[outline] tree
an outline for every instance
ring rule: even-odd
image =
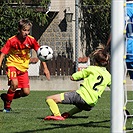
[[[17,26],[16,26],[18,22],[21,18],[29,18],[31,21],[36,22],[40,25],[42,26],[47,24],[47,16],[46,12],[50,2],[50,0],[34,0],[29,2],[29,4],[26,4],[22,2],[25,0],[14,0],[12,3],[12,0],[8,0],[4,1],[4,0],[0,2],[0,35],[0,47],[2,47],[7,39],[13,35],[17,33]]]
[[[97,47],[99,43],[105,44],[106,45],[110,32],[110,27],[111,23],[110,18],[111,20],[111,4],[109,0],[83,0],[81,3],[81,11],[83,15],[83,21],[82,19],[81,24],[83,28],[82,30],[81,28],[81,33],[86,36],[86,54],[87,56]],[[83,41],[82,38],[84,37],[81,37],[81,42]],[[83,43],[80,44],[83,45],[85,44]],[[83,47],[85,46],[81,46]]]

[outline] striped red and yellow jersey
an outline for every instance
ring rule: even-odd
[[[23,72],[24,72],[29,68],[30,54],[30,50],[33,49],[36,51],[37,51],[40,46],[34,37],[33,37],[29,35],[27,36],[23,42],[22,42],[18,39],[17,35],[15,35],[8,39],[6,43],[1,50],[1,52],[7,55],[8,55],[6,63],[7,67],[12,66],[16,67],[19,70]]]

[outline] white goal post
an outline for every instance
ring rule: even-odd
[[[112,77],[111,96],[111,133],[123,133],[123,128],[124,116],[123,112],[124,102],[124,93],[123,89],[124,65],[124,58],[123,60],[124,54],[124,0],[112,0],[111,7],[111,32],[112,36],[111,45],[111,71]]]

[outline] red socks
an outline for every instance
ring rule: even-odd
[[[6,99],[6,103],[4,108],[10,108],[11,103],[13,99],[16,99],[21,97],[21,90],[12,91],[9,87],[9,90],[7,92]]]
[[[16,91],[12,91],[9,87],[9,90],[7,92],[6,99],[6,103],[5,108],[10,108],[10,105],[13,99],[15,92]]]
[[[15,94],[13,99],[16,99],[21,97],[21,90],[17,90],[16,89]]]
[[[13,91],[9,88],[8,92],[7,90],[7,95],[6,100],[8,101],[12,101],[13,98],[15,94],[15,91]]]

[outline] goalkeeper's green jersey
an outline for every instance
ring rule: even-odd
[[[102,94],[106,87],[111,85],[111,74],[107,71],[105,67],[93,66],[89,66],[88,68],[84,69],[73,74],[72,77],[73,77],[75,81],[76,80],[84,79],[83,83],[81,83],[80,87],[76,92],[82,97],[85,102],[91,106],[95,106],[96,102],[97,104],[98,98],[100,98]]]

